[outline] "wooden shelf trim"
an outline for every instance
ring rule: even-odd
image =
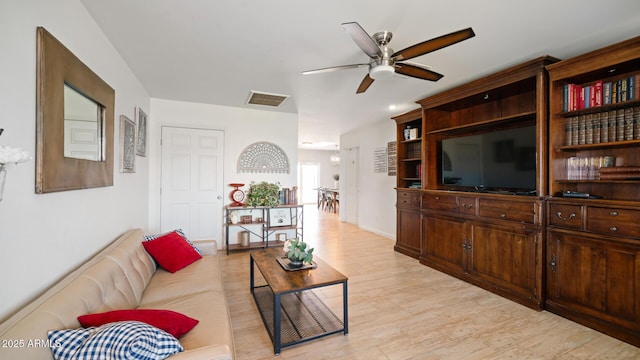
[[[627,140],[623,141],[609,142],[604,143],[588,144],[582,144],[561,146],[556,149],[563,151],[571,151],[588,150],[605,149],[614,148],[631,147],[635,147],[640,145],[640,140]]]
[[[524,119],[529,118],[533,121],[535,121],[536,111],[528,111],[503,117],[477,122],[470,124],[463,125],[447,128],[430,131],[428,134],[451,134],[468,133],[475,130],[481,130],[490,128],[494,129],[498,125],[507,125],[511,123],[517,123],[521,124]]]
[[[613,183],[624,184],[635,184],[640,183],[640,180],[627,180],[621,179],[599,180],[593,179],[595,180],[572,180],[562,179],[558,179],[554,181],[562,184],[605,184]]]
[[[609,104],[590,108],[571,111],[557,113],[556,116],[561,117],[568,118],[588,114],[601,113],[613,110],[622,109],[631,107],[640,106],[640,100],[632,100],[630,101],[620,102],[613,104]]]

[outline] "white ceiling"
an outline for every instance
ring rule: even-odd
[[[300,148],[334,149],[340,135],[368,124],[390,120],[391,116],[416,108],[415,101],[504,68],[546,54],[565,59],[640,34],[640,0],[483,0],[434,1],[426,0],[383,1],[343,0],[305,1],[299,0],[80,0],[153,98],[271,110],[267,107],[245,104],[252,90],[291,96],[276,111],[298,114]],[[390,47],[396,50],[471,26],[477,35],[473,38],[412,60],[444,75],[438,83],[399,76],[377,81],[363,95],[354,93],[368,69],[362,68],[302,76],[301,71],[334,66],[368,62],[368,58],[341,27],[341,23],[356,21],[370,34],[384,30],[394,32]],[[301,145],[310,141],[315,145]]]

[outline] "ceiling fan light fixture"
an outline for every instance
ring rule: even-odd
[[[372,79],[377,80],[386,79],[391,77],[394,75],[395,71],[394,67],[389,65],[378,65],[370,69],[369,75]]]

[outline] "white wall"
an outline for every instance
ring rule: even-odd
[[[374,151],[379,148],[387,147],[388,142],[395,141],[395,122],[390,119],[388,121],[384,121],[341,135],[340,140],[340,148],[343,153],[351,148],[359,148],[359,175],[358,182],[359,186],[358,213],[358,225],[362,228],[395,240],[396,230],[396,193],[394,189],[396,185],[396,176],[387,176],[387,173],[374,173]],[[354,206],[344,201],[348,197],[341,193],[341,217],[345,212],[344,207]],[[344,177],[341,173],[341,189],[344,189]],[[344,163],[340,167],[344,170]]]
[[[4,196],[0,204],[0,271],[3,281],[0,293],[0,321],[41,292],[64,274],[70,271],[129,228],[146,227],[148,208],[148,158],[136,157],[136,174],[119,174],[117,160],[113,187],[71,191],[35,195],[35,161],[9,166]],[[35,155],[36,27],[43,26],[104,80],[115,90],[115,116],[117,125],[119,115],[124,114],[133,119],[136,105],[149,111],[149,96],[78,0],[21,0],[0,2],[0,72],[0,128],[6,129],[0,139],[0,144],[23,148]],[[117,145],[119,131],[116,125],[113,142]]]
[[[259,182],[263,181],[278,182],[284,187],[297,186],[297,168],[298,156],[297,152],[298,126],[297,114],[287,114],[270,111],[238,108],[214,105],[157,99],[152,99],[151,104],[150,155],[151,159],[149,189],[150,195],[149,227],[152,232],[159,231],[160,227],[160,141],[162,126],[173,126],[220,130],[224,131],[225,156],[224,173],[224,204],[231,203],[228,195],[233,189],[228,183],[245,183],[245,192],[252,181]],[[237,173],[237,160],[242,151],[249,145],[261,141],[268,141],[277,145],[288,155],[290,166],[290,174],[273,174]],[[211,219],[222,223],[223,219]],[[222,232],[217,239],[223,239]]]

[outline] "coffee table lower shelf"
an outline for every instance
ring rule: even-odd
[[[346,334],[344,322],[333,313],[320,299],[314,292],[309,290],[287,293],[280,295],[280,335],[278,344],[274,333],[276,328],[274,321],[274,294],[268,286],[260,286],[253,289],[254,298],[266,328],[277,350],[276,355],[280,348],[290,346],[329,335],[342,332]]]

